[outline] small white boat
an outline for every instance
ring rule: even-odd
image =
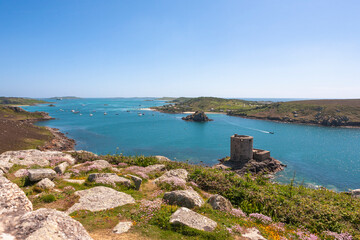
[[[91,118],[93,115],[94,114],[90,114]]]
[[[105,113],[104,111],[104,115],[107,115],[106,111]]]
[[[142,116],[142,114],[140,113],[138,113],[138,116]]]
[[[75,113],[75,110],[71,110],[71,112]]]
[[[79,115],[81,116],[83,114],[80,113]]]

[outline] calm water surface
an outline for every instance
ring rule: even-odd
[[[209,165],[217,164],[217,159],[230,155],[230,136],[235,133],[254,136],[254,147],[269,150],[272,156],[288,165],[287,169],[283,172],[278,174],[276,180],[280,182],[288,182],[295,172],[297,181],[315,185],[319,185],[341,191],[360,187],[360,129],[332,128],[281,123],[259,120],[246,119],[218,114],[209,115],[215,121],[203,123],[186,122],[182,120],[183,114],[167,114],[150,111],[142,109],[152,106],[164,105],[164,102],[138,98],[119,98],[115,99],[78,99],[55,101],[56,108],[45,105],[23,107],[30,111],[47,111],[55,120],[41,122],[37,124],[58,128],[77,142],[76,148],[87,150],[100,154],[121,153],[128,155],[163,155],[181,161],[189,160],[196,163],[203,162]],[[80,111],[75,115],[71,110]],[[138,113],[146,114],[139,117]],[[276,132],[272,135],[267,132]]]

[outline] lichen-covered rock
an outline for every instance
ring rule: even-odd
[[[183,169],[174,169],[166,172],[160,177],[156,179],[155,178],[155,182],[160,181],[164,179],[172,177],[176,177],[182,179],[186,181],[188,174],[187,170]]]
[[[46,179],[43,179],[36,184],[36,186],[37,186],[42,189],[53,189],[55,187],[55,183],[54,183],[50,180],[48,178],[44,178]]]
[[[30,181],[35,182],[46,178],[50,179],[54,179],[56,176],[56,172],[54,170],[46,168],[42,169],[29,169],[28,172],[29,172],[28,176]]]
[[[151,165],[146,167],[136,166],[131,166],[124,169],[124,171],[130,173],[135,174],[139,176],[144,179],[148,179],[149,178],[148,174],[151,174],[157,172],[166,170],[165,169],[165,165],[161,164],[154,164],[156,165]]]
[[[158,156],[154,156],[158,161],[163,162],[168,162],[172,161],[168,158],[164,156],[156,155]]]
[[[23,191],[14,183],[13,183],[6,178],[4,177],[0,177],[0,216],[14,213],[16,212],[21,213],[25,213],[31,211],[32,211],[32,204]]]
[[[58,164],[62,162],[68,162],[69,164],[73,164],[77,161],[70,155],[57,151],[43,151],[32,149],[31,150],[9,151],[0,154],[0,169],[7,171],[15,164],[27,166],[38,165],[43,167]]]
[[[241,235],[244,238],[248,240],[268,240],[261,235],[259,230],[255,228],[250,228],[245,230],[247,231]]]
[[[74,194],[80,197],[79,202],[75,204],[67,210],[67,213],[71,213],[78,210],[88,210],[93,212],[100,211],[113,208],[124,205],[129,204],[135,203],[134,199],[131,195],[120,192],[108,187],[99,186],[89,189],[75,192]]]
[[[93,173],[88,176],[88,180],[91,182],[92,182],[115,185],[117,183],[119,183],[129,187],[131,186],[131,181],[128,179],[121,177],[114,173]]]
[[[73,219],[64,213],[56,210],[43,208],[35,211],[27,213],[20,218],[15,228],[15,233],[13,233],[17,239],[36,240],[46,240],[50,239],[57,240],[90,240],[92,239],[83,226],[77,221]]]
[[[29,173],[27,169],[20,169],[14,173],[14,176],[18,178],[28,176]]]
[[[360,198],[360,189],[356,189],[351,191],[351,195],[354,197]]]
[[[23,191],[15,184],[10,181],[4,177],[0,177],[0,233],[5,233],[12,229],[16,226],[18,218],[24,214],[31,211],[33,207],[32,204]]]
[[[224,197],[220,195],[216,194],[216,195],[211,196],[208,201],[210,205],[211,205],[213,209],[222,211],[227,212],[231,212],[233,208],[231,202],[227,199]]]
[[[176,212],[171,215],[170,219],[170,223],[175,224],[180,224],[185,225],[192,228],[204,231],[212,231],[217,227],[217,223],[214,221],[189,209],[184,207],[180,208],[176,211]]]
[[[125,233],[125,232],[129,231],[133,224],[132,222],[120,222],[113,228],[113,232],[117,234]]]
[[[166,192],[164,195],[163,199],[168,203],[172,205],[177,205],[183,207],[189,208],[193,208],[196,206],[201,207],[204,203],[203,199],[201,197],[196,191],[192,190],[176,190],[178,191]]]
[[[94,161],[89,161],[84,163],[78,164],[73,166],[71,170],[74,172],[87,172],[93,170],[98,170],[100,171],[106,169],[111,169],[112,167],[112,165],[108,162],[104,160],[96,160]]]
[[[85,180],[81,179],[64,179],[64,181],[71,183],[73,183],[80,184],[80,185],[85,183]]]
[[[145,172],[147,173],[151,173],[159,171],[164,171],[166,169],[165,165],[161,164],[157,164],[153,165],[150,165],[146,167],[145,168]]]
[[[53,169],[57,172],[56,173],[60,174],[64,174],[66,170],[66,168],[70,165],[66,162],[64,162],[60,164]]]
[[[132,175],[126,175],[132,179],[135,185],[136,190],[139,190],[142,183],[142,179],[139,177]]]
[[[158,185],[163,183],[168,184],[174,187],[185,188],[186,186],[186,181],[183,179],[174,176],[172,177],[164,178],[160,178],[155,181],[156,185],[157,183]]]

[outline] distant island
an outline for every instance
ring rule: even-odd
[[[10,97],[0,97],[0,105],[8,105],[6,106],[18,105],[16,106],[20,105],[24,106],[25,105],[34,105],[39,104],[48,103],[48,102],[41,100],[28,98]]]
[[[61,97],[53,97],[49,99],[54,99],[58,100],[63,99],[80,99],[80,97],[70,96],[65,96]]]
[[[161,97],[163,98],[158,98],[155,100],[164,101],[172,101],[178,98],[172,97]]]
[[[284,122],[323,125],[321,126],[345,126],[360,127],[360,99],[345,99],[323,100],[308,100],[284,102],[267,102],[249,101],[237,99],[227,99],[211,97],[200,97],[196,98],[178,98],[171,101],[167,105],[151,108],[155,110],[166,113],[179,113],[200,111],[218,113],[223,113],[231,116],[235,116]]]

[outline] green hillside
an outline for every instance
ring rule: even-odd
[[[34,105],[38,104],[47,103],[46,101],[34,99],[28,98],[9,97],[8,97],[0,97],[0,105]]]

